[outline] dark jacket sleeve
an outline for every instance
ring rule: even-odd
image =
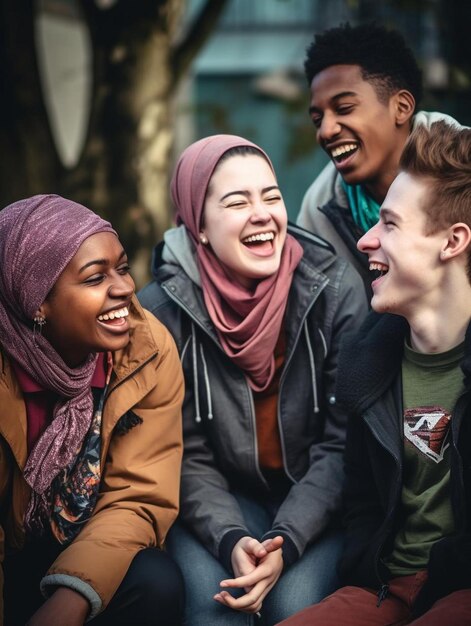
[[[204,430],[197,425],[195,409],[194,385],[190,382],[185,385],[185,396],[183,406],[184,449],[181,480],[180,518],[188,524],[206,548],[217,558],[222,560],[226,568],[230,569],[230,554],[235,543],[243,536],[250,535],[237,501],[230,492],[228,481],[218,468],[213,451]],[[172,332],[184,364],[185,376],[189,381],[193,379],[189,344],[191,337],[189,329],[183,326],[189,322],[183,319],[180,309],[172,303],[157,283],[151,282],[138,295],[142,305],[153,313]],[[220,544],[225,536],[225,543]]]
[[[324,426],[322,439],[311,446],[310,453],[310,466],[304,477],[293,486],[277,513],[270,536],[278,533],[288,538],[296,547],[299,556],[327,527],[341,507],[341,497],[344,479],[343,462],[347,422],[347,412],[337,404],[335,392],[340,341],[344,333],[356,330],[364,319],[367,312],[367,305],[362,282],[358,274],[348,265],[342,262],[327,287],[330,301],[325,308],[326,315],[331,316],[330,324],[331,332],[327,340],[327,354],[320,371],[323,393],[320,404],[323,415]],[[288,552],[287,557],[288,563],[294,559],[292,553]]]

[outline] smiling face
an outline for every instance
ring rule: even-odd
[[[388,97],[384,97],[385,102],[380,101],[373,84],[362,78],[360,67],[356,65],[334,65],[323,70],[314,76],[311,87],[310,115],[316,129],[317,140],[333,161],[337,169],[347,184],[363,184],[374,199],[382,203],[388,188],[397,173],[400,156],[409,132],[409,122],[414,106],[414,100],[410,93],[403,90]]]
[[[91,352],[113,351],[124,348],[129,343],[129,323],[127,319],[131,297],[134,292],[134,283],[129,273],[127,258],[120,242],[113,233],[103,232],[92,235],[85,240],[58,279],[52,291],[41,306],[39,311],[47,318],[43,333],[68,366],[75,367],[82,363]]]
[[[429,200],[426,181],[401,172],[392,184],[381,209],[379,222],[366,233],[358,242],[358,249],[368,255],[371,270],[381,274],[372,282],[373,296],[371,303],[373,309],[378,312],[388,312],[402,315],[409,320],[423,309],[436,306],[443,291],[445,264],[441,258],[441,253],[447,243],[447,229],[441,229],[431,234],[427,234],[427,218],[423,208]]]
[[[250,155],[244,156],[237,155],[227,158],[216,169],[211,179],[204,207],[202,234],[206,237],[211,248],[230,276],[244,286],[251,288],[257,280],[265,278],[277,272],[279,268],[282,250],[286,239],[287,221],[287,213],[274,173],[263,156]]]

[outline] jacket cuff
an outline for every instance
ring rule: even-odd
[[[90,585],[79,578],[65,574],[50,574],[52,575],[47,575],[40,581],[40,588],[41,592],[45,597],[49,597],[53,591],[48,587],[66,587],[81,594],[83,596],[88,600],[91,609],[86,621],[90,620],[98,615],[102,608],[103,603],[100,597],[94,589]]]
[[[237,542],[243,537],[250,536],[250,534],[247,530],[239,529],[235,529],[227,532],[223,537],[219,546],[219,559],[221,563],[229,573],[233,573],[231,558],[232,552]]]
[[[271,530],[263,535],[261,542],[279,536],[283,537],[282,553],[284,566],[283,571],[296,562],[300,557],[299,551],[289,535],[288,535],[282,531]]]

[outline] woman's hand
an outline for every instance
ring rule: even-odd
[[[69,588],[63,587],[59,587],[34,614],[27,623],[27,626],[83,626],[90,610],[90,605],[88,601],[85,597]]]
[[[251,537],[243,537],[234,547],[231,559],[236,578],[223,580],[219,585],[223,588],[243,588],[247,593],[235,599],[228,591],[222,591],[214,596],[215,600],[233,609],[254,614],[260,610],[264,599],[277,581],[283,569],[282,547],[283,539],[280,535],[274,538],[266,540],[262,543]]]

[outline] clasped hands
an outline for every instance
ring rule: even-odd
[[[263,600],[276,583],[282,572],[283,566],[282,550],[283,538],[279,536],[260,542],[254,538],[247,536],[240,539],[233,549],[231,557],[232,567],[236,577],[232,579],[224,579],[219,586],[223,589],[212,598],[217,601],[233,609],[249,613],[258,613],[262,606]],[[236,598],[224,589],[229,588],[244,589],[246,593]]]

